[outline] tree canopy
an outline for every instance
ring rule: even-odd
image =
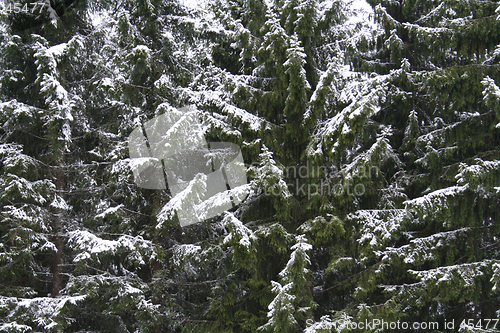
[[[51,0],[38,5],[25,1],[0,3],[0,332],[350,332],[349,324],[376,320],[388,322],[438,322],[437,332],[447,332],[446,321],[464,332],[500,330],[484,320],[499,318],[500,232],[500,2],[489,0],[446,1],[244,0],[218,0],[194,6],[178,0],[99,1]],[[191,121],[213,148],[221,141],[240,147],[247,178],[245,186],[223,189],[220,196],[200,207],[192,194],[211,193],[206,175],[198,173],[177,192],[171,183],[163,188],[138,187],[133,170],[141,160],[131,152],[130,135],[135,130],[143,134],[154,119],[184,119],[178,110],[188,107]],[[182,222],[177,209],[197,206],[196,215],[191,223]],[[206,219],[202,215],[223,202],[233,208]],[[188,170],[193,161],[189,156],[173,161]],[[211,163],[226,166],[214,150]],[[357,331],[385,331],[380,326]],[[159,143],[147,142],[149,151]]]

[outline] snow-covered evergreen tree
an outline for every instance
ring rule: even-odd
[[[497,259],[495,248],[498,195],[495,189],[497,156],[496,110],[495,63],[494,50],[499,41],[495,32],[498,28],[495,11],[498,6],[495,2],[417,2],[371,1],[377,21],[385,31],[374,35],[378,41],[374,50],[360,55],[353,68],[360,76],[344,75],[343,83],[337,84],[336,112],[319,127],[308,148],[310,157],[320,160],[327,154],[340,163],[338,181],[343,187],[354,182],[365,186],[362,195],[344,193],[332,203],[334,216],[338,215],[346,232],[341,235],[350,246],[338,247],[325,271],[324,285],[319,293],[330,299],[336,310],[358,320],[372,319],[422,321],[455,321],[459,323],[465,318],[495,317],[498,304],[493,287],[495,263]],[[348,304],[336,305],[347,295],[354,298]],[[310,222],[302,230],[315,232],[314,224]],[[469,40],[473,30],[480,43]],[[321,321],[312,326],[322,327]],[[363,76],[366,71],[373,72],[368,76]],[[370,167],[376,167],[371,175]]]
[[[369,319],[431,321],[496,318],[500,307],[497,295],[500,278],[498,250],[500,79],[498,68],[500,39],[497,1],[397,1],[291,0],[279,1],[221,0],[190,8],[177,1],[111,1],[54,1],[44,13],[0,13],[0,331],[141,332],[309,332],[339,331],[339,325]],[[148,121],[176,113],[190,105],[190,116],[207,142],[230,142],[241,148],[249,183],[226,191],[201,205],[193,195],[206,191],[207,176],[198,174],[180,196],[169,188],[154,190],[136,186],[133,169],[139,162],[131,151],[128,138],[135,129],[147,128]],[[241,204],[205,220],[208,211],[236,199]],[[177,208],[197,206],[191,221],[180,223]],[[210,152],[211,163],[224,152]]]
[[[265,325],[261,326],[258,330],[273,332],[301,332],[300,328],[305,326],[305,321],[311,317],[312,312],[316,305],[313,300],[311,289],[311,277],[309,267],[311,263],[307,254],[312,248],[303,234],[296,237],[296,243],[291,248],[293,251],[285,267],[279,274],[282,283],[272,281],[273,288],[272,290],[277,294],[273,301],[269,304],[268,321]]]
[[[285,71],[288,75],[289,84],[287,90],[287,98],[285,102],[284,113],[287,121],[286,126],[286,141],[288,145],[295,146],[296,150],[294,156],[297,160],[304,148],[304,143],[306,142],[308,134],[307,128],[304,128],[303,116],[305,112],[307,100],[307,92],[311,87],[306,77],[306,72],[304,68],[306,55],[303,48],[300,44],[298,37],[295,33],[290,39],[290,46],[287,50],[287,59],[284,65]]]

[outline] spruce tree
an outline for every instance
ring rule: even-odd
[[[457,327],[466,318],[494,318],[498,304],[494,290],[496,253],[494,249],[496,231],[495,222],[498,217],[497,193],[487,179],[496,179],[498,135],[494,126],[497,122],[495,112],[496,90],[493,79],[498,73],[493,54],[498,41],[495,2],[419,2],[370,2],[382,31],[373,35],[372,52],[359,52],[351,70],[362,76],[343,73],[344,82],[336,86],[338,92],[333,104],[341,107],[319,127],[308,148],[309,155],[318,162],[329,156],[340,165],[338,182],[345,188],[351,181],[365,187],[362,195],[344,193],[336,199],[333,210],[344,226],[342,237],[349,246],[337,246],[332,259],[325,270],[326,275],[319,294],[329,300],[336,314],[313,324],[319,329],[348,318],[357,321],[376,319],[389,321],[439,321],[442,330],[444,321],[455,320]],[[375,167],[373,174],[365,172]],[[352,299],[345,303],[346,295]]]
[[[290,37],[290,45],[287,51],[287,59],[284,64],[285,72],[288,76],[288,83],[287,96],[283,112],[286,117],[286,144],[290,146],[295,146],[296,150],[293,155],[297,161],[300,157],[300,153],[304,150],[308,134],[307,128],[304,128],[303,120],[303,116],[305,112],[307,100],[307,91],[312,88],[306,78],[306,72],[304,68],[305,60],[306,56],[296,34]]]
[[[497,1],[369,1],[373,11],[355,11],[344,1],[288,0],[284,1],[220,0],[203,7],[187,8],[176,1],[102,2],[65,2],[53,8],[58,17],[0,13],[0,331],[132,332],[330,332],[345,324],[374,319],[389,321],[455,321],[457,329],[464,319],[496,318],[499,307],[497,293],[500,273],[497,250],[498,226],[500,94],[498,68],[499,34]],[[191,223],[181,223],[176,209],[200,204],[188,191],[179,196],[166,185],[163,189],[140,188],[133,172],[138,162],[128,139],[133,131],[145,128],[154,119],[179,114],[185,107],[208,143],[229,142],[241,148],[249,184],[227,190],[195,211]],[[240,196],[243,202],[207,220],[202,215]],[[207,188],[207,175],[199,174],[188,184],[202,192]],[[482,331],[465,321],[461,330]]]

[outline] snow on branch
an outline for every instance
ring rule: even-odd
[[[152,304],[150,300],[145,296],[148,290],[147,284],[135,278],[119,276],[110,276],[107,272],[106,274],[71,276],[63,292],[66,293],[73,293],[86,294],[88,299],[92,301],[96,297],[106,300],[111,309],[116,309],[116,307],[125,306],[132,311],[138,311],[158,315],[159,304]]]
[[[496,263],[496,261],[490,260],[485,260],[480,262],[468,263],[456,265],[440,267],[428,270],[421,271],[409,270],[409,272],[419,278],[425,285],[434,284],[437,286],[444,284],[463,287],[465,286],[472,287],[476,285],[476,281],[484,275],[486,269],[491,269],[492,265]]]
[[[408,200],[403,203],[406,209],[415,211],[418,217],[423,220],[442,215],[445,219],[446,223],[451,223],[452,210],[458,205],[457,201],[454,199],[462,197],[468,188],[468,184],[463,186],[454,186],[437,190],[420,197],[410,200]]]
[[[176,244],[172,249],[172,260],[175,266],[180,267],[183,262],[194,257],[195,261],[200,259],[200,255],[202,250],[201,246],[192,244]]]
[[[462,162],[459,167],[459,173],[455,177],[457,180],[457,184],[465,186],[468,185],[472,189],[489,189],[492,193],[497,192],[493,188],[499,184],[500,176],[500,161],[496,160],[492,161],[485,161],[477,157],[472,165],[468,165]]]
[[[298,324],[293,314],[294,314],[295,309],[292,303],[295,298],[290,292],[292,288],[292,283],[287,284],[282,286],[279,282],[271,281],[272,287],[272,291],[277,294],[273,301],[269,304],[267,316],[269,318],[267,323],[259,328],[258,331],[271,332],[277,332],[284,328],[294,327]]]
[[[495,260],[483,260],[485,261],[438,267],[427,270],[415,271],[417,270],[408,270],[409,273],[421,281],[409,284],[391,285],[381,285],[386,292],[397,296],[405,302],[419,306],[433,300],[449,304],[466,302],[475,299],[476,295],[489,292],[489,290],[484,290],[485,280],[489,280],[494,283],[493,292],[498,282],[498,262]]]
[[[343,166],[340,172],[347,180],[352,180],[353,177],[359,176],[358,174],[359,172],[369,170],[371,174],[370,167],[375,166],[379,166],[381,163],[381,161],[387,158],[393,158],[399,166],[402,164],[398,157],[394,152],[387,138],[381,135],[376,141],[368,150],[356,156],[351,163]],[[377,171],[377,177],[378,175],[378,169]]]
[[[8,218],[18,220],[25,228],[30,228],[44,232],[48,232],[51,230],[50,223],[52,217],[49,212],[46,208],[31,204],[23,204],[19,206],[8,205],[4,206],[3,214]]]
[[[410,240],[410,244],[404,245],[398,248],[389,247],[382,251],[376,251],[375,253],[385,261],[390,261],[396,258],[403,261],[406,264],[420,264],[426,261],[429,261],[437,259],[436,254],[440,252],[444,248],[449,246],[454,242],[462,235],[468,232],[472,228],[461,228],[461,229],[445,232],[440,232],[427,237],[418,238]]]
[[[38,160],[28,155],[22,153],[24,147],[20,144],[6,143],[4,144],[0,144],[0,161],[2,162],[4,170],[8,172],[14,172],[14,170],[18,170],[25,173],[31,171],[36,168],[41,164]]]
[[[258,239],[254,232],[244,225],[240,220],[235,217],[233,213],[226,212],[223,221],[224,226],[229,229],[229,233],[225,237],[223,241],[224,244],[231,244],[236,243],[240,245],[248,251],[250,251],[250,245]]]
[[[55,189],[55,185],[50,180],[44,179],[45,180],[30,181],[13,174],[8,173],[8,174],[0,179],[0,183],[4,188],[4,197],[19,197],[25,200],[41,205],[45,204],[49,199],[49,194]]]
[[[73,306],[85,299],[85,295],[79,296],[65,296],[54,298],[49,297],[25,298],[5,297],[0,295],[0,309],[3,313],[6,309],[8,314],[3,320],[4,320],[0,327],[0,332],[4,331],[8,328],[15,328],[21,330],[16,332],[34,331],[43,330],[54,330],[64,325],[60,325],[69,322],[73,319],[66,316],[60,317],[61,311],[69,306]],[[23,323],[22,326],[16,322],[21,318]]]
[[[313,248],[311,244],[307,243],[308,241],[305,235],[297,235],[296,238],[296,243],[291,248],[293,251],[290,256],[290,258],[285,267],[279,274],[282,278],[285,283],[293,282],[294,283],[298,283],[297,278],[301,278],[305,276],[304,275],[309,273],[309,269],[306,267],[311,264],[309,256],[307,253],[309,251]],[[297,267],[301,271],[297,272]]]
[[[483,93],[483,97],[485,104],[489,107],[494,109],[496,113],[498,119],[500,119],[500,88],[495,84],[494,80],[487,76],[481,81],[484,87]],[[500,122],[495,126],[500,129]]]
[[[385,209],[383,210],[359,210],[348,215],[347,219],[358,223],[359,235],[357,242],[368,247],[368,253],[365,255],[370,255],[373,251],[384,247],[387,242],[395,237],[397,232],[400,232],[403,224],[412,220],[412,216],[411,212],[405,209]]]
[[[380,4],[379,4],[375,6],[374,10],[375,16],[379,22],[383,23],[386,26],[390,29],[392,29],[397,28],[401,26],[401,23],[394,19],[387,11],[387,9]]]
[[[358,85],[359,93],[355,89],[351,91],[351,85],[347,85],[340,93],[338,97],[339,100],[349,101],[349,105],[342,110],[337,114],[320,125],[314,134],[307,151],[309,156],[313,156],[324,153],[337,155],[341,152],[345,144],[352,142],[352,138],[356,136],[368,119],[380,111],[380,102],[384,100],[387,89],[389,75],[384,76],[382,75],[367,80]],[[329,143],[334,141],[333,145]]]
[[[116,240],[111,240],[103,239],[85,230],[77,230],[68,233],[69,237],[68,244],[78,253],[72,261],[77,262],[88,260],[94,258],[100,261],[99,257],[103,255],[116,255],[120,253],[126,253],[129,261],[137,265],[144,265],[157,257],[156,251],[152,242],[148,240],[144,240],[141,236],[136,236],[122,235]]]

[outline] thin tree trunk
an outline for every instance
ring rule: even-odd
[[[54,243],[57,251],[54,256],[53,260],[52,271],[53,275],[52,282],[52,297],[56,297],[58,296],[63,285],[62,276],[63,253],[64,247],[63,239],[61,234],[62,228],[64,209],[56,208],[57,210],[54,216],[53,230],[54,236]],[[56,184],[56,188],[59,192],[64,189],[64,172],[62,168],[63,164],[64,163],[60,163],[57,172]]]

